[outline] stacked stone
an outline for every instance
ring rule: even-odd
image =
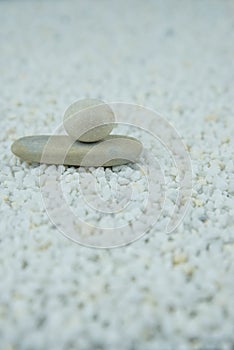
[[[142,146],[141,142],[134,138],[123,135],[109,135],[114,128],[115,117],[111,107],[99,100],[95,99],[84,99],[73,103],[66,111],[64,117],[64,127],[68,135],[43,135],[23,137],[15,141],[11,148],[13,153],[23,160],[31,163],[34,162],[50,164],[60,164],[78,166],[109,166],[122,165],[131,162],[136,162],[142,150]]]

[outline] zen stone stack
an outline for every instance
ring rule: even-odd
[[[141,142],[134,138],[123,135],[109,135],[113,128],[113,124],[115,119],[114,114],[110,107],[101,101],[94,99],[84,99],[76,102],[69,107],[65,113],[64,120],[64,127],[69,135],[39,135],[23,137],[15,141],[11,148],[12,152],[23,160],[31,163],[35,162],[49,164],[61,164],[75,166],[90,166],[97,167],[102,166],[106,167],[126,164],[130,162],[136,162],[141,154],[142,148]]]

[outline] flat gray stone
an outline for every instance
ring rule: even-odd
[[[121,135],[109,135],[103,140],[93,143],[86,143],[75,141],[70,137],[65,135],[40,135],[36,136],[29,136],[18,139],[12,145],[11,149],[14,154],[23,160],[32,163],[34,162],[50,164],[60,164],[78,166],[92,166],[96,167],[101,166],[110,166],[121,165],[137,161],[142,150],[142,146],[141,142],[134,138]]]
[[[109,135],[112,130],[114,125],[115,117],[113,112],[109,105],[100,100],[96,99],[82,99],[84,100],[79,100],[69,106],[65,113],[64,118],[64,127],[69,136],[71,136],[74,140],[78,140],[84,142],[95,142],[104,138]]]

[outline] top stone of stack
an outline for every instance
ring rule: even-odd
[[[106,104],[102,101],[97,99],[82,99],[84,100],[79,100],[69,106],[65,113],[64,118],[64,127],[69,136],[76,140],[83,142],[95,142],[103,139],[110,134],[113,128],[115,120],[114,114],[111,108]]]

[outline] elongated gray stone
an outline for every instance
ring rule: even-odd
[[[64,127],[69,136],[77,140],[84,142],[95,142],[105,138],[105,137],[109,135],[112,130],[114,125],[115,117],[113,112],[109,105],[100,100],[96,99],[82,99],[84,100],[79,100],[69,106],[65,113],[64,118]]]
[[[142,150],[142,143],[134,138],[120,135],[109,135],[103,140],[93,143],[85,143],[73,140],[71,137],[63,135],[39,135],[37,136],[29,136],[18,139],[12,145],[11,149],[14,154],[23,160],[31,163],[34,162],[50,164],[59,164],[79,166],[92,166],[96,167],[101,166],[109,166],[122,165],[131,162],[136,162]]]

